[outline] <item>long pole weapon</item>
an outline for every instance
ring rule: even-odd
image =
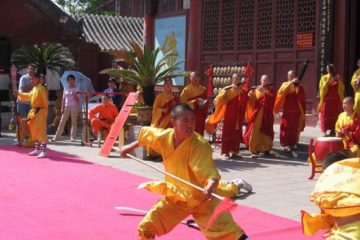
[[[305,73],[308,65],[310,61],[310,57],[308,56],[299,70],[297,74],[298,81],[300,82],[304,76]]]
[[[18,147],[21,148],[21,142],[20,127],[20,123],[19,118],[20,116],[18,112],[17,111],[17,101],[18,100],[14,99],[14,107],[13,112],[14,110],[13,119],[14,117],[17,125]],[[12,92],[17,91],[16,80],[17,73],[17,69],[15,65],[13,64],[11,67],[10,71],[12,86]]]

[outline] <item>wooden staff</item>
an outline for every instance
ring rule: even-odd
[[[156,167],[148,163],[143,160],[136,157],[130,154],[126,154],[126,156],[153,169],[164,174],[173,178],[180,182],[181,182],[198,190],[202,192],[204,191],[204,189],[198,186],[184,180],[174,175]],[[223,197],[215,193],[211,193],[212,196],[222,201],[225,200],[225,197]]]

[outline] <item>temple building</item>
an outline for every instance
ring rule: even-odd
[[[306,58],[310,59],[303,81],[307,97],[308,113],[315,107],[318,93],[318,83],[327,63],[334,63],[337,71],[344,79],[348,95],[353,93],[350,84],[351,75],[356,68],[356,61],[360,56],[360,29],[357,25],[360,21],[360,2],[356,0],[214,0],[147,0],[143,1],[135,0],[113,1],[118,10],[118,14],[126,16],[138,16],[140,10],[145,8],[145,26],[144,35],[146,43],[153,46],[163,46],[165,40],[163,34],[176,39],[177,46],[180,46],[179,54],[184,56],[186,70],[198,70],[203,76],[203,84],[207,84],[205,72],[209,65],[220,66],[244,65],[249,62],[255,71],[251,78],[252,85],[258,84],[261,74],[268,74],[272,82],[278,87],[286,78],[287,71],[291,69],[299,69]]]

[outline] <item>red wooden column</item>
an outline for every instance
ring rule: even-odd
[[[154,47],[154,15],[150,14],[145,14],[144,30],[143,35],[144,33],[144,43],[152,48]]]
[[[201,19],[202,13],[201,9],[202,1],[196,0],[190,0],[189,21],[187,47],[187,53],[186,60],[187,58],[186,67],[187,71],[196,71],[201,72],[200,60],[201,38]]]

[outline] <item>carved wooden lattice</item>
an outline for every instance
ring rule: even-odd
[[[316,0],[298,0],[298,7],[297,16],[298,20],[297,27],[297,32],[300,33],[315,33],[316,29]]]
[[[136,0],[135,5],[136,6],[135,9],[135,16],[138,17],[143,17],[144,15],[144,1],[142,0]]]
[[[234,49],[234,38],[235,34],[234,31],[235,27],[236,7],[236,1],[234,0],[225,0],[227,1],[223,1],[222,12],[222,26],[221,33],[222,31],[221,40],[221,45],[222,50],[227,51],[235,50]]]
[[[131,0],[124,0],[120,1],[120,11],[122,16],[131,16]]]
[[[294,26],[293,28],[294,22],[294,1],[292,0],[277,0],[276,3],[276,26],[275,47],[278,48],[292,48],[294,43]]]
[[[260,49],[267,49],[271,48],[272,30],[272,0],[258,0],[258,4],[257,9],[258,10],[257,17],[258,21],[257,22],[257,48]]]
[[[238,22],[238,49],[241,50],[248,50],[253,49],[254,19],[254,13],[255,9],[254,4],[254,0],[243,0],[239,2],[238,9],[239,13]]]
[[[159,13],[168,12],[172,12],[176,10],[176,0],[159,0],[158,3],[158,11]]]
[[[219,21],[220,1],[218,0],[206,0],[208,1],[204,1],[203,11],[203,50],[206,51],[217,51],[218,49],[218,43],[219,25]]]

